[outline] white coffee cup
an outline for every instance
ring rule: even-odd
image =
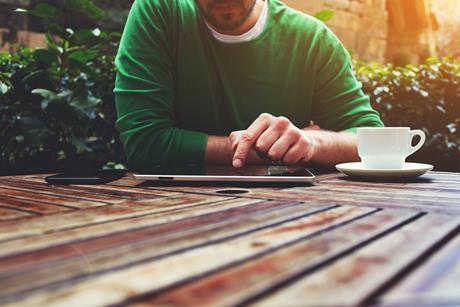
[[[420,130],[412,130],[408,127],[383,127],[379,128],[357,128],[358,149],[358,153],[365,168],[374,169],[402,169],[406,158],[421,148],[425,141],[426,137],[424,132]],[[420,136],[420,140],[416,146],[412,146],[413,137],[417,135]]]

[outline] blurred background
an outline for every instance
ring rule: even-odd
[[[25,173],[54,172],[76,168],[126,168],[122,146],[114,129],[115,115],[113,91],[116,70],[113,64],[123,27],[133,0],[0,0],[0,175]],[[342,41],[351,54],[357,77],[387,126],[406,126],[423,129],[428,137],[426,145],[408,160],[435,164],[435,170],[460,171],[460,0],[284,0],[287,5],[314,16],[327,24]]]
[[[306,13],[313,14],[325,8],[334,10],[335,14],[328,24],[347,47],[363,60],[381,63],[389,62],[399,64],[417,64],[422,62],[429,56],[436,56],[441,57],[450,55],[460,57],[460,0],[306,0],[284,0],[287,5]],[[40,19],[11,13],[18,7],[31,8],[40,3],[58,4],[60,0],[0,0],[0,49],[7,50],[11,43],[31,47],[39,47],[44,46],[43,34],[44,28]],[[94,3],[105,11],[104,17],[97,24],[84,16],[75,16],[73,27],[85,27],[98,25],[109,31],[122,31],[123,25],[133,0],[95,0]]]

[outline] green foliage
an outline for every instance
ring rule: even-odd
[[[46,37],[47,48],[32,50],[25,48],[11,54],[0,54],[0,173],[51,171],[78,168],[93,167],[98,168],[104,165],[115,165],[123,161],[122,147],[114,129],[115,116],[113,91],[115,74],[114,59],[120,37],[120,33],[107,33],[97,29],[85,29],[75,30],[65,27],[63,15],[84,12],[92,18],[99,18],[103,12],[87,0],[65,1],[64,6],[58,7],[42,4],[26,13],[43,18],[46,22],[48,30]]]
[[[115,1],[109,0],[94,0],[95,3],[102,8],[103,8],[105,13],[102,19],[98,21],[99,26],[107,31],[122,31],[128,15],[131,6],[134,0],[119,0]]]
[[[100,8],[93,4],[94,3],[90,0],[67,0],[66,3],[70,9],[75,10],[79,10],[89,14],[87,15],[93,19],[98,19],[102,17],[103,16],[103,12]]]
[[[315,14],[314,13],[314,17],[321,21],[325,23],[326,22],[333,18],[334,14],[335,16],[335,10],[325,9],[320,11]]]
[[[447,58],[443,59],[429,59],[423,64],[418,66],[410,65],[403,67],[394,67],[390,65],[383,66],[375,64],[368,64],[357,62],[355,66],[358,77],[362,82],[364,91],[371,97],[373,107],[379,111],[382,119],[387,126],[408,126],[412,128],[421,128],[427,135],[427,142],[423,148],[409,159],[434,164],[437,170],[460,171],[460,60]]]
[[[48,19],[60,17],[61,11],[57,8],[51,5],[45,4],[38,4],[36,8],[32,10],[28,10],[22,9],[20,8],[15,11],[18,12],[22,12],[30,14],[30,15],[42,18],[48,18]]]

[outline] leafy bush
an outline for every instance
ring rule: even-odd
[[[364,91],[371,97],[373,107],[379,111],[386,126],[407,126],[421,129],[427,134],[427,142],[423,148],[407,160],[431,163],[435,165],[437,170],[460,171],[460,59],[444,58],[446,59],[428,59],[426,63],[418,66],[410,65],[395,68],[391,65],[368,64],[357,62],[355,66],[358,77],[362,82]]]
[[[48,172],[77,168],[120,167],[124,162],[123,150],[114,127],[115,117],[113,89],[115,76],[114,59],[120,37],[120,33],[107,33],[95,28],[72,30],[64,17],[68,15],[84,14],[96,20],[101,18],[103,12],[88,0],[68,0],[58,7],[42,4],[27,13],[44,19],[48,32],[46,36],[47,48],[32,50],[23,47],[12,53],[0,54],[0,174]],[[447,58],[442,60],[430,59],[424,64],[419,66],[394,67],[356,62],[355,66],[358,77],[363,83],[364,91],[370,95],[373,105],[380,113],[386,126],[406,126],[423,129],[428,137],[427,145],[410,159],[435,164],[437,170],[460,171],[460,61]],[[316,18],[326,21],[332,17],[333,11],[325,11],[317,13]]]
[[[43,18],[46,22],[48,31],[46,38],[47,48],[32,50],[25,48],[10,54],[0,54],[0,173],[50,171],[87,167],[100,167],[109,162],[118,163],[123,161],[122,147],[114,129],[115,116],[113,90],[115,77],[114,58],[120,37],[119,33],[106,33],[97,29],[87,29],[75,30],[65,27],[65,15],[84,12],[92,18],[100,18],[102,12],[88,0],[67,1],[60,7],[41,4],[27,13]]]

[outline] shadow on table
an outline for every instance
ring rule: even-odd
[[[135,186],[137,187],[154,187],[158,188],[165,187],[196,188],[214,188],[218,189],[215,192],[219,194],[230,194],[234,195],[241,194],[245,194],[250,192],[250,189],[259,188],[270,188],[274,190],[297,187],[304,187],[313,186],[315,183],[290,183],[256,182],[196,182],[174,181],[146,181]]]
[[[364,177],[354,176],[352,177],[345,175],[341,177],[336,178],[343,181],[358,182],[363,182],[384,183],[431,183],[433,180],[433,178],[429,176],[425,176],[414,178],[402,178],[390,177],[386,178],[384,177],[374,178]]]

